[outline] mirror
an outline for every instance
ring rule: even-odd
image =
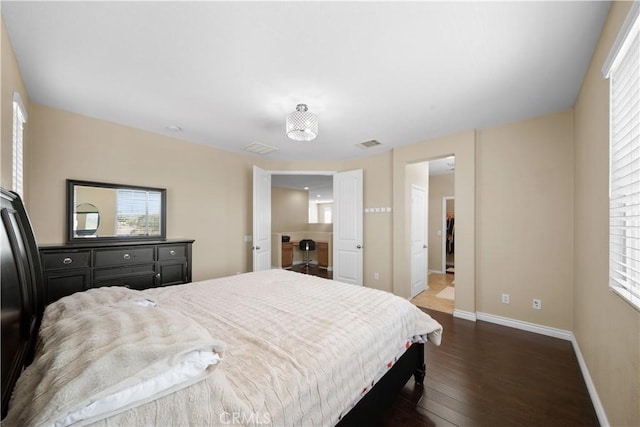
[[[74,231],[77,236],[95,236],[100,224],[100,213],[97,207],[90,203],[81,203],[75,207],[74,224]]]
[[[164,240],[166,236],[166,189],[73,180],[67,180],[67,242],[87,241],[87,239],[100,240]]]

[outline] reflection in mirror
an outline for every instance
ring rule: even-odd
[[[155,192],[126,189],[117,189],[116,225],[115,234],[118,236],[126,235],[141,236],[160,236],[160,217],[161,207],[160,192]]]
[[[165,239],[166,220],[164,216],[166,209],[166,190],[162,189],[68,180],[67,196],[69,236],[68,241],[79,241],[87,238],[100,239],[135,239]]]
[[[76,236],[95,236],[100,224],[100,213],[97,207],[90,203],[82,203],[76,206],[74,218],[74,232]]]

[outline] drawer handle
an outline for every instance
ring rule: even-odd
[[[159,273],[157,273],[156,276],[156,278],[160,279],[161,278],[161,274]]]
[[[123,256],[123,257],[125,260],[129,260],[131,258],[130,254],[126,253]]]
[[[170,255],[175,255],[176,254],[175,250],[170,250]]]
[[[67,257],[63,259],[63,264],[67,265],[72,263],[73,262],[72,258],[68,257]]]

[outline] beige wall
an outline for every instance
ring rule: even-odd
[[[428,268],[429,270],[442,272],[442,242],[443,236],[446,236],[446,231],[443,227],[442,208],[443,197],[449,197],[454,196],[455,173],[449,173],[445,174],[435,175],[430,176],[429,185],[429,216],[428,237],[429,255]],[[437,235],[439,230],[442,235]]]
[[[307,224],[307,230],[313,232],[327,232],[332,233],[333,231],[333,224],[324,224],[318,223],[316,224]]]
[[[567,330],[572,330],[573,284],[572,260],[573,256],[573,123],[571,110],[477,132],[476,205],[476,306],[478,311]],[[535,311],[532,307],[532,298],[542,299],[542,309]],[[458,198],[456,198],[456,238],[460,223]],[[501,293],[510,294],[510,304],[501,304]]]
[[[0,19],[1,55],[1,100],[0,104],[1,118],[0,133],[1,137],[0,166],[1,187],[11,191],[13,184],[12,168],[13,150],[13,92],[19,92],[28,116],[30,112],[29,97],[25,87],[3,19]],[[28,164],[30,153],[29,135],[30,121],[29,119],[24,128],[23,140],[24,146],[24,163]],[[27,172],[25,171],[24,181],[25,205],[27,205],[27,199],[29,192],[30,180]]]
[[[30,217],[39,243],[60,243],[65,241],[65,182],[66,178],[167,188],[167,238],[196,238],[193,254],[193,279],[198,280],[249,271],[252,265],[250,243],[243,242],[243,236],[252,234],[252,165],[256,162],[250,157],[236,155],[228,152],[118,125],[32,103],[30,112],[32,155],[28,166],[31,188],[28,200]]]
[[[609,129],[608,124],[609,82],[602,77],[601,70],[604,62],[630,7],[631,3],[613,2],[610,12],[576,103],[574,115],[575,136],[574,233],[574,290],[573,330],[611,426],[640,426],[640,314],[608,289],[608,152]]]
[[[290,189],[278,187],[272,187],[271,194],[272,219],[271,228],[272,232],[277,233],[293,231],[301,231],[307,229],[309,210],[308,191]]]
[[[333,218],[333,203],[317,203],[316,207],[317,213],[318,223],[325,224],[332,224]],[[331,221],[325,223],[325,210],[328,209],[331,213]]]

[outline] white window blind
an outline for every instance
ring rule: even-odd
[[[24,147],[23,143],[24,127],[27,117],[20,95],[16,92],[13,93],[13,121],[12,168],[12,190],[22,196],[23,196],[24,164],[23,155]]]
[[[117,193],[116,226],[116,235],[160,236],[161,232],[160,227],[161,199],[160,193],[137,190],[127,190],[119,189]]]
[[[615,50],[608,60],[609,64],[605,73],[610,79],[610,169],[609,190],[610,194],[609,269],[609,287],[640,311],[640,24],[637,5],[632,10],[619,38],[614,45]]]

